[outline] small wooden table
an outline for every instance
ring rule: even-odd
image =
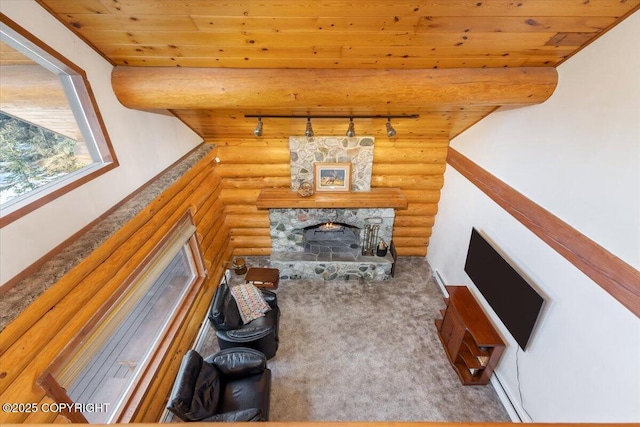
[[[277,289],[279,282],[279,270],[275,268],[250,267],[245,277],[245,282],[252,284],[257,287],[265,288],[270,289]]]
[[[446,286],[449,297],[446,301],[447,306],[446,310],[442,310],[443,319],[435,319],[439,337],[451,364],[459,376],[464,385],[483,385],[488,383],[494,369],[497,365],[505,346],[500,336],[469,289],[465,286]]]

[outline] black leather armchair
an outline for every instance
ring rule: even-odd
[[[269,359],[275,356],[279,343],[278,330],[280,313],[277,303],[277,297],[275,293],[261,288],[262,295],[271,308],[264,316],[253,320],[247,324],[243,324],[237,305],[226,283],[221,283],[216,291],[210,310],[208,318],[215,329],[220,348],[225,349],[239,346],[252,348],[261,351]]]
[[[220,421],[232,422],[255,421],[268,421],[270,400],[271,372],[267,367],[266,357],[261,352],[247,348],[235,348],[221,351],[205,359],[194,350],[189,350],[184,356],[166,408],[184,421]]]

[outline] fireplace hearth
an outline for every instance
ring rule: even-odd
[[[385,280],[390,278],[394,259],[389,253],[384,257],[362,255],[362,244],[364,237],[364,231],[368,225],[375,224],[378,230],[378,237],[387,242],[391,241],[395,213],[392,208],[330,209],[293,209],[269,209],[269,213],[272,247],[270,262],[271,266],[280,270],[282,279],[318,278],[328,280],[347,280],[352,279]]]

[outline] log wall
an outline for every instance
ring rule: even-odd
[[[156,422],[167,403],[157,396],[168,396],[184,352],[192,346],[222,273],[222,261],[231,257],[230,236],[225,221],[225,208],[220,196],[223,192],[223,181],[216,169],[215,148],[180,179],[155,199],[144,209],[28,307],[21,315],[0,333],[0,401],[12,403],[46,403],[51,401],[37,382],[39,377],[100,308],[160,241],[174,223],[190,209],[193,215],[201,248],[208,275],[184,321],[170,345],[168,356],[162,363],[133,419],[137,422]],[[35,413],[0,413],[0,424],[13,423],[42,423],[61,422],[59,414],[39,411]]]
[[[269,255],[271,245],[269,230],[268,211],[256,209],[256,201],[262,188],[279,187],[290,188],[290,166],[289,143],[287,138],[275,139],[248,137],[243,139],[215,139],[206,141],[218,145],[218,155],[221,162],[217,169],[222,179],[222,196],[225,206],[225,221],[230,233],[230,239],[234,255]],[[447,139],[399,139],[376,138],[374,145],[374,154],[372,176],[372,188],[393,187],[400,188],[410,203],[407,209],[397,211],[393,238],[399,256],[425,256],[443,183],[448,143]]]

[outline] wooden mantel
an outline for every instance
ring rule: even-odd
[[[369,191],[351,192],[317,192],[309,197],[302,197],[298,193],[287,188],[263,188],[257,199],[256,205],[258,209],[283,208],[384,208],[407,209],[408,205],[407,199],[399,188],[374,188]]]

